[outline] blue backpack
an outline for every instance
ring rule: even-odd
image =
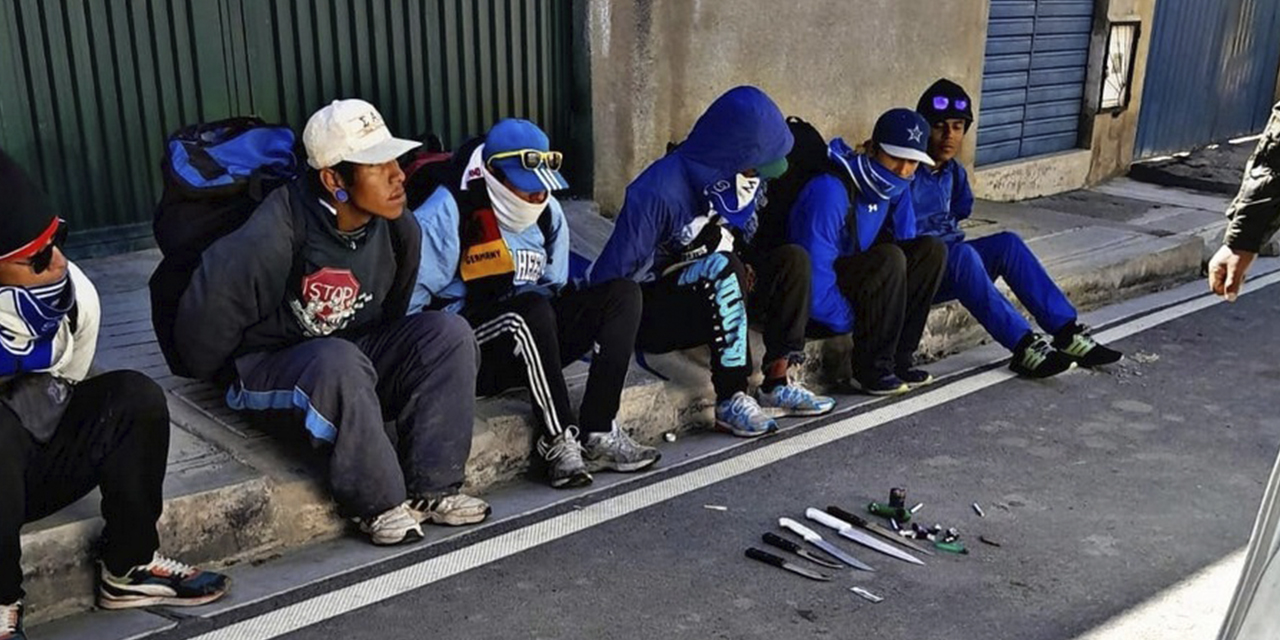
[[[300,171],[295,136],[288,126],[267,124],[258,118],[242,117],[184,127],[169,136],[161,168],[164,188],[161,199],[154,212],[153,231],[163,259],[149,281],[153,325],[159,346],[174,375],[190,377],[189,370],[181,363],[173,344],[173,327],[178,303],[200,261],[203,251],[215,241],[240,227],[271,191],[294,180]]]

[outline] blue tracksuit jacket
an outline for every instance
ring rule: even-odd
[[[895,240],[908,240],[916,237],[917,223],[909,187],[887,202],[858,193],[851,209],[849,190],[839,177],[828,173],[816,176],[802,189],[788,217],[788,234],[790,241],[800,245],[809,253],[812,265],[812,300],[810,317],[835,333],[847,333],[853,330],[854,312],[849,302],[839,290],[834,265],[837,258],[862,252],[870,248],[884,227],[889,224]],[[851,214],[856,223],[856,230],[851,228]]]

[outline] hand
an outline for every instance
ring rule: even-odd
[[[744,267],[745,269],[747,293],[752,293],[755,288],[757,280],[756,276],[756,272],[752,265],[748,263],[744,263]]]
[[[1208,269],[1209,275],[1209,285],[1214,294],[1222,296],[1228,302],[1235,301],[1242,287],[1246,273],[1257,255],[1255,252],[1236,250],[1224,245],[1217,252],[1210,261]]]

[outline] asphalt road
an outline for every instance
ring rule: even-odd
[[[1127,361],[1101,372],[1075,371],[1045,383],[1013,379],[963,393],[964,380],[928,392],[948,402],[901,411],[907,415],[814,447],[815,439],[849,421],[815,424],[709,460],[700,468],[653,474],[649,487],[627,486],[447,543],[199,625],[183,625],[172,637],[191,637],[300,602],[306,607],[330,607],[328,619],[280,637],[402,640],[415,638],[833,638],[1075,639],[1243,548],[1280,440],[1280,415],[1273,393],[1280,375],[1280,285],[1225,305],[1217,305],[1118,341]],[[971,554],[927,556],[928,567],[913,566],[861,548],[814,524],[813,529],[877,569],[874,574],[841,569],[830,583],[812,582],[742,557],[783,515],[803,521],[804,508],[837,505],[859,511],[870,499],[883,500],[891,486],[907,487],[909,503],[924,502],[917,520],[959,528]],[[361,581],[399,576],[432,558],[449,566],[444,578],[384,600]],[[366,606],[304,601],[343,588],[363,590]],[[594,526],[571,526],[574,514],[613,510]],[[848,590],[857,584],[885,597],[881,604],[866,603]],[[987,516],[980,519],[969,506],[980,502]],[[1001,542],[1000,548],[978,542],[979,535]],[[911,407],[910,399],[879,410]]]

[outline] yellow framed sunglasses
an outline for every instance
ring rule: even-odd
[[[492,171],[494,161],[516,157],[521,159],[522,167],[526,170],[533,171],[545,163],[546,167],[552,171],[559,171],[563,161],[563,154],[558,151],[543,151],[532,149],[525,149],[496,153],[486,162]]]

